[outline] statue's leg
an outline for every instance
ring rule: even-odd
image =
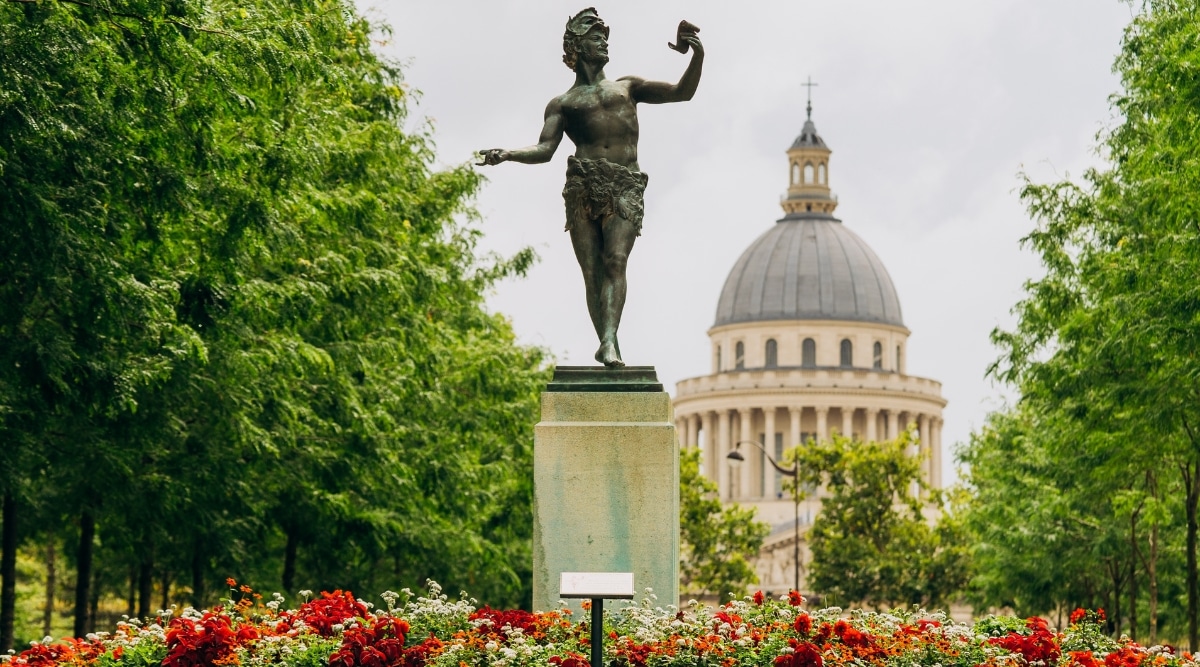
[[[571,228],[570,235],[574,251],[583,274],[587,309],[598,338],[603,340],[603,323],[601,301],[601,287],[604,272],[601,257],[603,242],[599,221],[590,221],[585,224],[576,223]]]
[[[602,258],[603,268],[603,278],[600,294],[602,317],[601,352],[605,352],[606,359],[602,362],[611,366],[624,366],[617,341],[617,334],[626,298],[627,288],[626,270],[628,257],[637,237],[637,230],[633,223],[619,215],[612,215],[602,224],[603,242]]]

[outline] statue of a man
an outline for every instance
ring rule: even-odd
[[[492,149],[480,151],[483,166],[509,161],[532,164],[549,162],[566,132],[577,148],[574,155],[568,158],[567,178],[563,193],[566,206],[566,227],[583,274],[589,314],[601,343],[594,359],[609,367],[624,367],[616,335],[626,296],[626,261],[643,224],[643,194],[649,177],[639,171],[637,157],[639,130],[636,105],[688,101],[694,96],[700,78],[704,53],[695,26],[682,21],[674,48],[682,52],[693,48],[692,59],[678,83],[654,82],[631,76],[612,81],[605,77],[609,30],[593,8],[584,9],[568,21],[563,39],[564,61],[576,74],[573,87],[547,104],[544,126],[537,144],[516,150]]]

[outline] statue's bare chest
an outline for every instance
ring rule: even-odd
[[[569,125],[589,125],[603,119],[616,119],[634,120],[636,116],[636,109],[626,84],[606,80],[596,85],[574,88],[562,97],[562,108]]]

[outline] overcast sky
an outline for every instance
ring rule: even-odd
[[[640,107],[640,165],[650,175],[644,231],[629,260],[629,296],[620,333],[626,363],[655,366],[672,394],[677,380],[710,372],[709,329],[725,277],[742,251],[782,215],[779,204],[788,176],[785,152],[803,125],[807,76],[819,85],[813,91],[813,121],[831,149],[830,186],[841,202],[835,214],[870,245],[885,263],[899,292],[909,338],[908,372],[942,381],[946,408],[944,444],[963,442],[1003,400],[1006,391],[984,377],[996,354],[987,337],[993,327],[1011,325],[1010,309],[1040,265],[1018,242],[1033,226],[1017,197],[1022,170],[1038,182],[1076,175],[1096,163],[1095,134],[1115,121],[1107,100],[1119,85],[1110,68],[1132,8],[1114,0],[769,1],[691,0],[597,1],[597,10],[611,28],[609,74],[677,81],[690,58],[666,48],[681,18],[698,25],[707,54],[698,93],[690,103]],[[422,93],[411,124],[432,123],[440,165],[463,164],[476,148],[519,147],[536,142],[546,102],[571,86],[574,76],[560,61],[564,21],[585,5],[542,0],[409,1],[359,0],[368,15],[391,25],[394,35],[380,49],[405,63],[407,81]],[[584,306],[582,280],[563,226],[562,184],[566,157],[574,150],[567,139],[550,164],[492,166],[478,199],[484,251],[506,254],[531,245],[542,258],[526,279],[501,284],[488,301],[493,309],[510,316],[522,341],[546,347],[564,364],[591,364],[597,343]]]

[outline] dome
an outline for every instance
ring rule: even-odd
[[[800,134],[796,138],[791,147],[792,149],[803,148],[827,148],[826,144],[817,132],[813,122],[810,117],[805,123]]]
[[[714,326],[768,320],[851,320],[903,326],[900,304],[894,285],[882,262],[862,239],[844,226],[838,219],[826,214],[800,213],[787,215],[754,242],[739,258],[726,280],[720,296]]]

